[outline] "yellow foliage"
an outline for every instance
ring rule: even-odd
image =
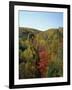
[[[29,48],[28,48],[22,53],[22,57],[26,59],[27,60],[31,59],[32,58],[33,58],[32,50]]]

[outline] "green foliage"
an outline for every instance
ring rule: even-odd
[[[63,30],[61,29],[62,30],[58,29],[51,29],[44,31],[40,31],[35,29],[27,28],[19,28],[19,77],[20,79],[29,78],[35,78],[42,77],[41,73],[39,71],[38,67],[38,63],[42,66],[44,66],[44,70],[45,68],[47,72],[43,71],[42,71],[44,75],[44,76],[49,77],[62,77],[63,75]],[[48,56],[44,59],[42,57],[40,60],[39,54],[39,50],[40,48],[44,48],[46,52],[45,52]],[[35,35],[35,38],[34,39],[29,38],[29,36],[31,33]],[[46,61],[40,61],[41,59],[44,60],[46,60],[47,62],[46,68],[45,67],[44,63],[41,63]]]
[[[63,75],[63,71],[62,64],[61,60],[55,60],[49,64],[48,69],[48,77],[62,77]]]
[[[27,44],[26,46],[25,40],[21,39],[19,41],[19,50],[24,51],[26,48],[27,50]]]
[[[32,52],[30,48],[28,48],[24,51],[22,51],[24,52],[20,55],[27,60],[29,60],[33,58],[33,56]]]
[[[21,79],[26,78],[35,78],[36,76],[35,72],[36,74],[36,70],[35,65],[34,65],[29,62],[26,63],[24,64],[25,63],[21,63],[19,68],[20,70],[19,69],[20,77]]]

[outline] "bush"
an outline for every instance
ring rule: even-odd
[[[63,75],[63,65],[61,60],[55,60],[51,62],[48,67],[48,77],[62,77]]]

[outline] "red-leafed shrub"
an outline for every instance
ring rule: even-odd
[[[46,70],[48,63],[48,53],[44,50],[43,50],[39,52],[39,57],[40,59],[38,63],[38,68],[41,74],[42,77],[46,71]]]
[[[42,51],[40,52],[39,53],[39,58],[47,58],[48,56],[47,52],[46,51]]]

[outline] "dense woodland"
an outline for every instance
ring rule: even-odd
[[[49,77],[47,78],[54,77],[62,77],[63,75],[63,28],[54,29],[50,29],[43,31],[38,30],[30,28],[21,28],[20,26],[19,31],[19,79],[40,78],[44,78]]]

